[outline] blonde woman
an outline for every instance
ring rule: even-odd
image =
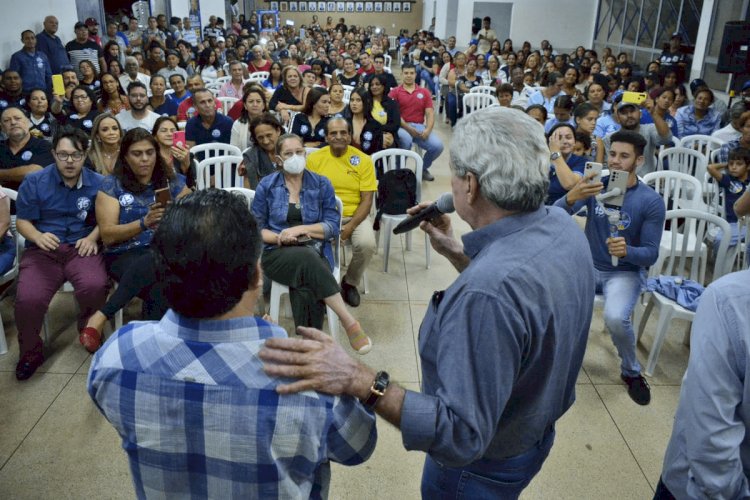
[[[104,113],[97,116],[92,127],[91,138],[92,138],[88,153],[88,158],[87,163],[99,173],[103,175],[109,175],[113,173],[120,149],[120,146],[124,133],[117,120],[111,113]]]

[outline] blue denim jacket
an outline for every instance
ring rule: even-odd
[[[302,186],[300,196],[303,225],[322,223],[325,235],[323,249],[323,253],[333,269],[334,264],[333,253],[330,240],[339,234],[341,216],[338,211],[333,186],[327,178],[306,170],[303,173]],[[283,173],[279,171],[264,177],[257,186],[252,207],[252,211],[261,229],[268,229],[277,233],[289,227],[287,220],[289,201],[289,192],[285,184]],[[265,244],[263,249],[274,249],[277,245]]]

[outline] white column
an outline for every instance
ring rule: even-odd
[[[698,31],[696,36],[694,53],[690,70],[689,82],[702,76],[704,63],[709,41],[708,39],[713,15],[715,0],[703,0],[702,9]]]

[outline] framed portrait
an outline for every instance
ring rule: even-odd
[[[386,12],[392,12],[393,8],[392,7],[392,2],[383,2],[384,10]]]
[[[364,10],[364,2],[356,2],[355,5],[355,11],[358,12],[363,12]]]
[[[278,11],[258,11],[257,13],[260,20],[260,24],[261,32],[270,30],[274,31],[278,30],[279,26],[279,18]]]
[[[403,12],[411,12],[411,2],[403,2],[402,9]]]
[[[292,12],[297,12],[298,10],[298,6],[297,1],[290,1],[289,4],[289,11]]]
[[[308,5],[308,11],[311,12],[317,12],[317,2],[309,2]]]
[[[289,10],[288,3],[289,2],[282,1],[280,2],[279,3],[279,10],[282,12],[286,12]]]
[[[336,5],[336,11],[339,12],[344,12],[345,10],[345,2],[337,2]]]
[[[325,12],[326,10],[326,2],[324,1],[319,1],[317,7],[318,11],[321,12]]]
[[[382,12],[383,10],[383,2],[374,2],[374,11],[377,12]]]
[[[401,2],[394,2],[393,5],[393,12],[401,12]]]
[[[277,1],[273,1],[271,2],[270,3],[270,9],[278,11],[279,9],[279,2]]]
[[[365,2],[365,12],[373,12],[373,2]]]
[[[336,10],[336,2],[327,2],[327,11],[330,12],[335,12]]]
[[[355,2],[346,2],[346,11],[349,12],[354,12],[355,10]]]
[[[305,1],[300,1],[298,4],[298,8],[299,12],[307,12],[307,2]]]

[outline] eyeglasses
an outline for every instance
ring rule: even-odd
[[[71,159],[74,161],[81,161],[85,156],[85,154],[81,152],[68,153],[64,152],[55,152],[56,157],[61,161],[64,162],[70,161]]]
[[[78,95],[72,97],[73,100],[77,100],[80,101],[85,100],[89,98],[87,95]]]

